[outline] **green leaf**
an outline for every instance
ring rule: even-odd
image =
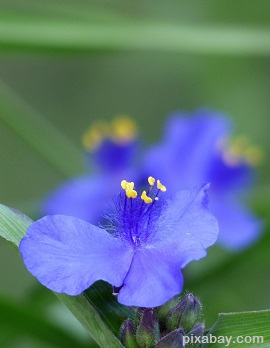
[[[91,304],[87,298],[84,293],[78,296],[73,297],[66,295],[60,294],[56,294],[58,297],[67,307],[81,323],[85,327],[100,346],[106,348],[118,348],[123,347],[119,340],[118,340],[108,328],[100,317],[96,310]]]
[[[25,215],[20,212],[0,204],[0,236],[7,240],[9,242],[15,247],[18,248],[21,239],[24,237],[26,229],[31,225],[33,221]]]
[[[0,19],[0,46],[2,50],[30,52],[48,52],[76,53],[107,50],[138,51],[154,52],[158,51],[169,52],[183,52],[203,54],[221,54],[266,56],[270,55],[270,29],[266,28],[232,27],[216,25],[194,25],[174,23],[156,22],[149,20],[139,20],[133,18],[119,17],[115,20],[94,20],[90,18],[78,19],[74,18],[70,19],[52,16],[50,17],[27,14],[21,15],[8,13],[2,13]]]
[[[24,141],[32,147],[43,158],[63,175],[67,177],[74,175],[83,170],[83,160],[81,151],[76,148],[63,134],[52,126],[49,122],[36,112],[10,88],[2,82],[0,80],[0,122],[2,122]]]
[[[16,302],[0,298],[0,313],[1,311],[0,321],[1,331],[13,332],[9,337],[9,341],[22,337],[30,336],[47,343],[52,347],[79,347],[86,347],[90,344],[83,343],[62,329],[36,313],[33,309],[20,303],[16,303]],[[16,328],[16,334],[14,334],[14,328]],[[8,339],[4,337],[5,341]]]
[[[85,294],[77,296],[69,296],[62,294],[55,294],[67,307],[88,331],[96,342],[103,348],[121,348],[123,347],[119,340],[112,333],[101,318],[97,311],[91,304]],[[19,212],[0,204],[0,236],[10,242],[14,247],[18,248],[20,240],[25,236],[26,228],[33,222],[23,214]]]
[[[221,339],[226,336],[231,339],[229,347],[234,347],[238,346],[245,347],[250,347],[254,348],[258,347],[270,347],[270,328],[269,324],[270,320],[270,310],[266,310],[262,311],[257,311],[233,313],[223,313],[219,314],[218,320],[210,330],[208,334],[208,339],[210,339],[210,334]],[[203,348],[210,347],[222,347],[226,345],[217,342],[215,343],[206,343],[202,345]]]

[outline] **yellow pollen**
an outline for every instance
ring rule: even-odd
[[[153,199],[152,201],[152,198],[151,198],[146,195],[146,191],[143,191],[141,195],[141,199],[147,204],[152,203]]]
[[[129,198],[136,198],[137,196],[137,192],[135,190],[131,189],[126,189],[126,196]]]
[[[126,190],[126,187],[128,183],[126,180],[122,180],[121,183],[121,185],[122,189]]]
[[[137,197],[137,193],[135,189],[134,191],[134,182],[127,182],[126,180],[122,180],[121,182],[121,186],[126,192],[126,196],[129,198],[135,198]]]
[[[250,165],[254,166],[258,165],[262,162],[263,158],[263,154],[262,150],[258,147],[254,146],[250,146],[245,150],[244,155],[246,160]]]
[[[83,145],[86,150],[93,150],[98,147],[104,138],[104,137],[108,136],[109,132],[109,126],[107,123],[103,122],[97,122],[84,133],[82,137],[82,141]]]
[[[223,154],[224,161],[229,165],[232,166],[238,166],[241,161],[242,160],[246,161],[249,165],[255,166],[261,163],[261,162],[263,158],[263,154],[260,148],[259,147],[250,145],[249,141],[248,140],[245,136],[238,136],[230,141],[228,145]]]
[[[133,190],[134,188],[134,182],[127,182],[126,180],[122,180],[121,183],[121,187],[125,190]]]
[[[114,140],[118,142],[126,142],[136,138],[137,134],[137,128],[135,124],[132,120],[132,119],[126,116],[116,117],[112,122],[111,127],[111,135]]]
[[[134,188],[134,182],[130,182],[126,184],[126,190],[133,190]]]
[[[244,152],[248,145],[248,139],[244,136],[239,136],[232,139],[231,140],[229,144],[228,149],[235,157],[239,157],[243,155]]]
[[[151,176],[148,177],[148,182],[150,186],[153,186],[155,182],[155,178],[154,178]]]
[[[165,186],[161,184],[160,180],[157,180],[157,188],[163,192],[167,191],[166,190],[166,187]]]
[[[111,123],[103,122],[97,122],[84,133],[82,137],[82,144],[86,150],[95,150],[105,138],[111,138],[114,142],[123,143],[127,142],[136,138],[137,136],[137,129],[136,125],[132,120],[132,119],[126,116],[122,116],[114,119]]]

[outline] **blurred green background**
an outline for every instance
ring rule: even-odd
[[[244,134],[264,150],[264,161],[258,170],[257,186],[252,189],[250,204],[265,222],[265,233],[259,243],[240,254],[231,254],[214,247],[206,259],[187,268],[186,291],[191,291],[203,301],[206,326],[213,325],[218,312],[250,310],[270,308],[269,225],[270,191],[269,178],[270,80],[270,4],[268,0],[221,0],[161,1],[157,0],[129,2],[122,0],[109,1],[73,0],[0,0],[0,133],[1,144],[0,159],[0,202],[36,218],[39,200],[65,178],[84,172],[83,151],[81,145],[81,133],[96,119],[108,120],[122,113],[132,116],[138,125],[144,145],[159,140],[166,115],[175,110],[192,111],[204,106],[227,113],[233,119],[236,134]],[[21,323],[31,322],[24,312],[24,308],[45,319],[44,330],[50,325],[72,329],[71,334],[79,338],[82,345],[87,344],[87,338],[61,305],[27,273],[19,256],[6,242],[0,240],[0,347],[34,347],[67,346],[67,343],[54,343],[24,327]],[[21,308],[21,314],[15,313],[11,316],[13,306]]]

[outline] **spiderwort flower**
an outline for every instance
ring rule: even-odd
[[[103,122],[99,122],[93,125],[83,136],[83,144],[86,150],[87,161],[96,169],[96,174],[86,174],[71,179],[63,183],[44,200],[41,208],[43,215],[62,214],[75,216],[92,223],[96,223],[100,220],[102,212],[106,204],[117,191],[119,183],[122,177],[130,178],[135,176],[133,165],[138,149],[138,141],[136,125],[130,118],[122,116],[113,120],[111,124]]]
[[[198,260],[206,255],[206,248],[213,244],[217,237],[218,227],[216,219],[208,212],[206,191],[209,185],[190,191],[181,191],[175,194],[172,199],[166,200],[162,196],[167,188],[158,180],[156,188],[154,177],[148,177],[149,188],[139,195],[133,182],[122,180],[121,185],[122,189],[113,202],[113,208],[108,218],[106,229],[95,226],[75,217],[58,215],[45,217],[32,224],[28,229],[26,235],[21,242],[19,248],[27,269],[44,285],[54,291],[71,295],[78,295],[98,280],[103,280],[108,282],[118,289],[118,301],[124,305],[144,307],[153,307],[161,305],[175,295],[181,292],[183,285],[181,270],[188,263],[193,260]]]
[[[226,117],[207,110],[199,110],[191,118],[184,114],[171,115],[166,124],[164,139],[158,144],[149,149],[145,156],[144,171],[146,176],[151,173],[167,183],[168,191],[172,192],[193,186],[198,182],[211,182],[211,187],[209,191],[211,210],[218,220],[220,228],[219,238],[218,240],[221,245],[229,249],[236,250],[246,247],[257,239],[260,234],[261,223],[244,205],[241,200],[241,195],[250,187],[254,173],[254,167],[260,160],[261,155],[258,148],[250,146],[244,137],[228,140],[231,129],[231,125]]]

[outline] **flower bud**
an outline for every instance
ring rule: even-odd
[[[136,330],[131,320],[129,319],[127,319],[123,324],[121,327],[120,331],[121,341],[126,348],[137,348],[139,347],[136,340]]]
[[[168,317],[167,322],[167,326],[170,331],[172,331],[177,328],[183,328],[185,332],[189,332],[193,327],[196,323],[201,314],[202,306],[198,299],[192,294],[189,294],[184,297],[182,301],[170,311]]]
[[[184,346],[184,340],[183,338],[185,334],[183,330],[181,329],[176,329],[168,334],[160,340],[157,343],[155,347],[156,348],[183,348]]]
[[[199,336],[203,336],[205,328],[205,327],[204,323],[200,323],[202,324],[198,324],[193,327],[192,330],[191,329],[188,333],[188,336],[192,336],[192,335],[197,337]]]
[[[157,316],[161,325],[161,326],[165,326],[168,315],[171,309],[175,307],[178,303],[179,305],[180,300],[178,296],[175,296],[161,306],[157,308]]]
[[[142,312],[140,322],[137,329],[136,336],[137,341],[140,347],[145,348],[152,348],[158,340],[160,336],[159,327],[158,321],[154,310],[153,308],[144,308]]]

